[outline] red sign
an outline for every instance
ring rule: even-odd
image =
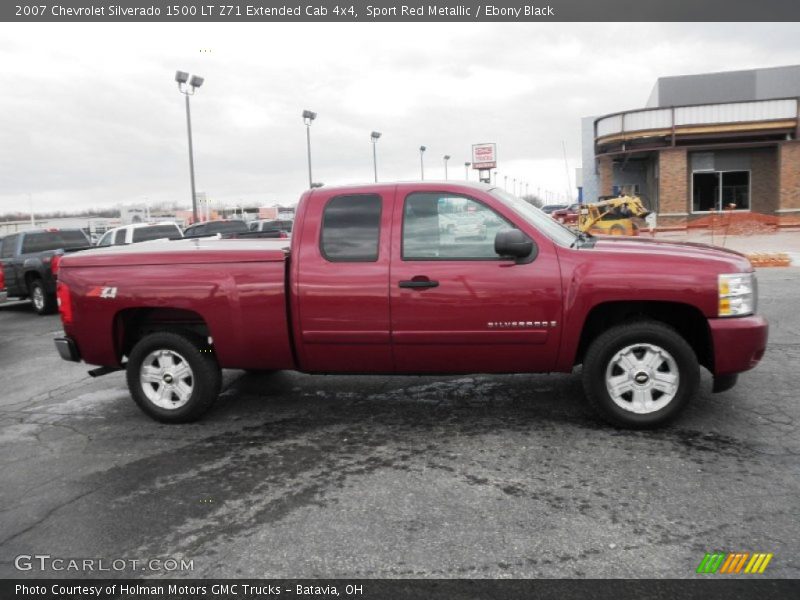
[[[496,151],[496,143],[484,143],[482,144],[476,144],[472,146],[472,168],[478,170],[482,170],[496,168],[497,164]]]

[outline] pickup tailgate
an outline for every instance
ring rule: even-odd
[[[155,319],[173,322],[201,320],[207,325],[220,366],[227,368],[262,369],[294,368],[290,343],[285,291],[286,264],[288,257],[287,241],[193,239],[176,241],[157,241],[74,254],[62,258],[58,280],[68,287],[72,308],[72,323],[65,323],[65,332],[76,341],[81,358],[91,364],[115,366],[120,364],[129,332],[143,319]]]

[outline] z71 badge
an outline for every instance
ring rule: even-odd
[[[117,294],[117,287],[94,287],[87,293],[87,297],[97,297],[107,299],[111,299],[116,298]]]

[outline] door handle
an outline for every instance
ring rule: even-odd
[[[422,279],[423,278],[418,279],[414,278],[416,279],[401,281],[399,283],[399,287],[402,288],[420,289],[427,288],[433,288],[439,286],[439,282],[437,281],[430,280],[426,278]]]

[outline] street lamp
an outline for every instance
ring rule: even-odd
[[[317,113],[309,110],[303,110],[302,115],[303,121],[307,128],[307,144],[308,166],[308,173],[309,187],[311,187],[313,183],[312,175],[311,156],[310,127],[312,123],[317,117]]]
[[[496,185],[497,177],[497,172],[496,170],[492,172],[493,180],[492,184],[495,185]]]
[[[185,101],[187,124],[189,155],[190,177],[192,202],[193,222],[197,222],[197,206],[193,157],[193,148],[189,96],[194,95],[197,89],[203,85],[204,78],[194,75],[190,77],[189,73],[177,70],[174,78],[178,85],[179,92],[185,96]]]
[[[448,175],[447,164],[448,160],[452,157],[449,155],[444,155],[443,160],[444,160],[444,164],[445,180],[448,180]]]
[[[469,180],[469,168],[471,164],[471,162],[466,162],[464,163],[465,167],[465,180]]]
[[[378,139],[383,135],[380,132],[372,131],[370,135],[371,140],[373,147],[373,156],[374,176],[374,180],[377,184],[378,179],[377,174],[377,167],[376,148]]]
[[[507,191],[507,185],[508,177],[506,174],[504,177],[504,191]]]
[[[424,166],[423,155],[427,148],[423,145],[419,147],[420,154],[420,158],[421,176],[421,180],[424,180]]]
[[[513,195],[517,196],[517,187],[516,182],[517,182],[516,178],[513,178],[513,185],[512,189],[513,191]]]

